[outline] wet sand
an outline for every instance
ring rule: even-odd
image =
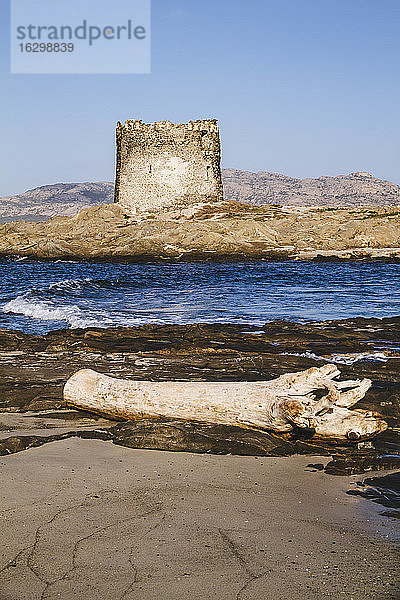
[[[3,485],[0,492],[1,542],[0,600],[98,599],[107,600],[183,600],[216,598],[226,600],[343,598],[356,600],[400,598],[398,542],[400,521],[379,515],[379,507],[364,499],[345,494],[361,476],[337,477],[306,467],[310,463],[327,463],[328,457],[296,456],[283,458],[265,457],[219,456],[130,449],[97,440],[70,438],[0,458]]]

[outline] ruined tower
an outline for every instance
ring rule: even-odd
[[[123,125],[118,121],[116,132],[117,154],[115,190],[115,200],[132,213],[145,210],[160,210],[180,205],[208,201],[221,201],[223,197],[220,163],[220,149],[219,128],[215,119],[208,119],[179,124],[164,121],[147,124],[139,120],[129,120]]]

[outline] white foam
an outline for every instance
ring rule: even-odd
[[[319,360],[327,361],[328,359],[315,354],[311,352],[307,352],[299,353],[292,353],[286,352],[282,353],[282,355],[291,356],[295,356],[309,358],[311,359],[321,361]]]
[[[302,353],[283,353],[284,355],[304,357],[315,360],[335,363],[347,365],[351,365],[356,362],[364,360],[371,361],[377,361],[386,362],[392,358],[400,358],[400,357],[387,355],[383,352],[368,352],[348,354],[334,354],[328,357],[320,356],[310,352],[306,352]]]
[[[54,289],[60,291],[78,291],[82,289],[85,285],[93,281],[89,278],[85,278],[83,279],[67,279],[56,282],[51,283],[48,287],[49,290]]]
[[[387,362],[391,358],[399,358],[397,357],[393,357],[382,352],[363,352],[365,353],[352,354],[348,355],[344,354],[336,354],[331,356],[331,359],[333,362],[347,365],[351,365],[361,360],[374,361]]]
[[[7,313],[20,314],[35,319],[47,321],[64,321],[68,323],[69,327],[74,328],[82,328],[92,326],[101,326],[100,323],[84,315],[78,306],[73,305],[67,306],[62,306],[58,307],[51,303],[42,301],[31,300],[23,296],[19,296],[5,304],[2,308],[2,312]]]

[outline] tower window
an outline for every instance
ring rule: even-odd
[[[209,166],[207,166],[206,171],[206,180],[208,181],[210,180],[211,172],[211,167]]]

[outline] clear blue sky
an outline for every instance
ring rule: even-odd
[[[114,174],[114,130],[116,121],[135,117],[148,121],[168,119],[177,122],[206,117],[216,117],[220,121],[223,146],[223,166],[255,171],[262,170],[279,172],[296,177],[312,177],[364,170],[384,179],[400,182],[400,0],[152,0],[152,73],[148,75],[9,75],[9,5],[7,0],[0,0],[1,18],[0,42],[1,120],[0,157],[0,195],[19,193],[29,188],[53,182],[113,180]]]

